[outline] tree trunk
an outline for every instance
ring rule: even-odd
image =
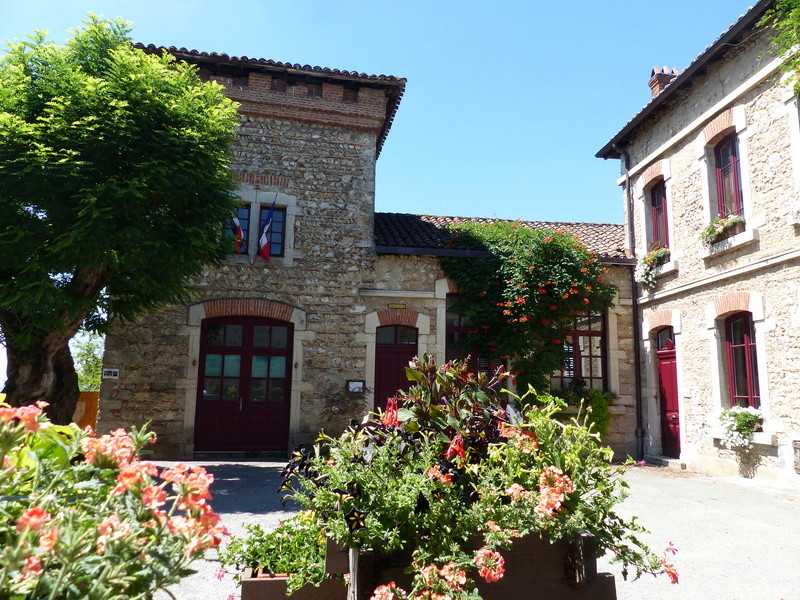
[[[40,400],[50,403],[45,411],[53,423],[62,425],[71,423],[79,393],[78,378],[67,340],[57,347],[54,352],[50,352],[39,346],[22,351],[15,348],[12,342],[7,339],[8,371],[8,379],[3,391],[7,394],[6,401],[13,406],[20,406],[34,403]]]

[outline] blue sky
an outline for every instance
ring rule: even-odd
[[[382,211],[560,221],[621,222],[621,193],[615,184],[620,164],[594,158],[595,152],[647,103],[650,93],[646,83],[653,65],[684,68],[750,6],[749,0],[673,0],[669,2],[606,0],[574,0],[570,3],[451,0],[294,1],[244,0],[229,3],[201,0],[0,0],[0,40],[20,39],[35,29],[48,29],[53,39],[63,42],[67,30],[78,25],[90,10],[106,17],[121,16],[132,22],[135,41],[297,63],[407,77],[407,90],[378,164],[376,209]]]

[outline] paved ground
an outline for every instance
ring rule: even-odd
[[[637,581],[623,581],[619,568],[601,559],[600,569],[615,572],[618,600],[800,600],[800,484],[779,486],[737,478],[712,478],[654,467],[635,467],[625,476],[631,487],[631,495],[618,509],[625,516],[637,515],[651,533],[644,537],[654,550],[664,548],[671,540],[679,550],[674,558],[682,582],[671,586],[665,578],[644,577]],[[234,535],[243,533],[243,523],[273,524],[289,515],[289,507],[283,508],[276,493],[282,462],[228,462],[224,463],[204,463],[215,476],[213,505]],[[238,599],[238,591],[229,574],[217,580],[218,563],[210,559],[193,565],[200,571],[170,589],[176,600],[219,600]],[[161,600],[169,597],[164,594],[156,597]]]

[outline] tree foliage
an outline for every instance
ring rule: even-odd
[[[53,377],[26,383],[30,390],[18,391],[20,372],[46,373],[58,352],[69,371],[67,342],[83,323],[89,331],[103,331],[115,319],[128,320],[153,307],[187,298],[187,280],[205,265],[216,263],[232,251],[219,226],[233,211],[233,184],[227,168],[237,118],[235,105],[220,93],[220,85],[201,82],[192,66],[178,62],[168,55],[149,54],[131,46],[128,25],[119,20],[101,20],[91,14],[82,29],[75,30],[65,46],[48,42],[42,32],[9,46],[7,54],[0,58],[0,324],[3,340],[9,348],[10,399],[21,394],[30,401],[47,396]]]
[[[570,235],[561,232],[532,230],[510,222],[496,222],[491,224],[467,223],[455,226],[452,245],[484,248],[487,254],[478,258],[441,257],[441,265],[446,275],[457,283],[460,297],[453,308],[474,324],[463,344],[466,351],[478,351],[484,356],[509,359],[520,390],[530,384],[539,389],[546,388],[548,377],[564,364],[564,334],[574,325],[575,318],[587,312],[600,312],[611,305],[616,289],[603,281],[604,268],[592,253]]]

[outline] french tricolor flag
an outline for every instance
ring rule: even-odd
[[[262,228],[262,232],[259,241],[259,256],[269,263],[270,259],[270,234],[269,236],[275,206],[275,202],[273,201],[272,205],[266,217]]]
[[[235,250],[237,254],[241,252],[241,249],[243,241],[243,231],[238,217],[234,216],[232,220],[234,227],[233,227],[235,238]]]

